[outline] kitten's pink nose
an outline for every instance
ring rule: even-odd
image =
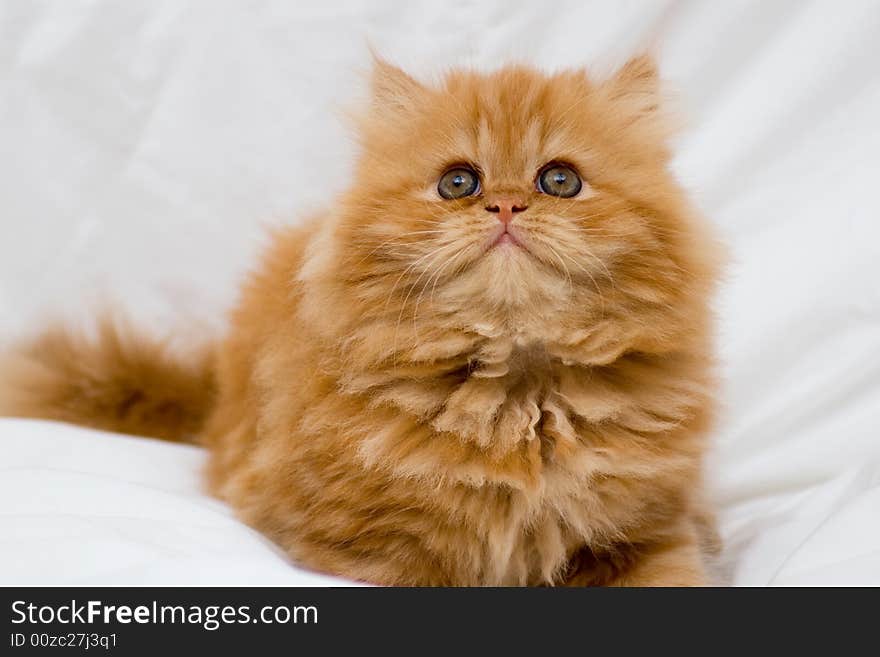
[[[511,197],[498,197],[491,200],[486,207],[486,210],[493,213],[497,213],[499,221],[505,225],[509,224],[513,219],[514,214],[526,210],[528,206],[519,200]]]

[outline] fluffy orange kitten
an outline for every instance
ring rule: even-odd
[[[278,231],[256,274],[247,282],[225,339],[204,353],[175,356],[163,343],[103,324],[96,340],[51,330],[8,357],[0,403],[7,414],[46,417],[173,439],[195,438],[209,450],[208,487],[304,566],[355,579],[387,585],[698,585],[707,583],[706,557],[715,535],[702,498],[701,465],[713,412],[711,295],[717,278],[718,248],[670,174],[655,66],[639,56],[606,81],[596,81],[580,70],[549,75],[515,66],[492,73],[452,72],[437,87],[425,86],[386,62],[375,63],[370,110],[358,122],[361,152],[350,187],[325,213],[300,226]]]

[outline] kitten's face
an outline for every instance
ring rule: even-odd
[[[376,64],[373,113],[361,125],[363,150],[339,235],[351,280],[367,288],[381,287],[390,307],[406,315],[452,314],[541,320],[577,315],[579,319],[606,313],[608,304],[624,304],[626,292],[663,304],[665,293],[688,283],[680,279],[687,259],[676,236],[689,227],[680,224],[681,194],[667,174],[663,127],[657,115],[656,75],[649,59],[635,59],[605,83],[592,83],[582,71],[547,76],[531,69],[509,68],[492,74],[452,73],[440,88],[427,88],[392,66]],[[646,275],[654,289],[644,290]]]

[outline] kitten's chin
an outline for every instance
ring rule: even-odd
[[[474,264],[446,285],[443,294],[447,299],[465,308],[483,307],[494,311],[505,308],[519,308],[549,301],[551,296],[555,297],[557,291],[567,289],[556,277],[551,275],[525,247],[513,241],[500,240],[483,254]]]

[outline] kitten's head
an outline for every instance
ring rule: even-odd
[[[703,301],[714,279],[714,260],[701,223],[692,217],[679,188],[667,172],[667,125],[660,113],[657,73],[651,59],[639,56],[605,81],[595,81],[580,69],[548,75],[526,67],[509,67],[490,74],[453,71],[437,86],[424,85],[386,62],[375,62],[371,108],[359,125],[362,149],[353,184],[342,203],[333,235],[340,271],[369,315],[416,326],[441,322],[518,332],[525,342],[610,320],[620,329],[686,319],[682,306]]]

